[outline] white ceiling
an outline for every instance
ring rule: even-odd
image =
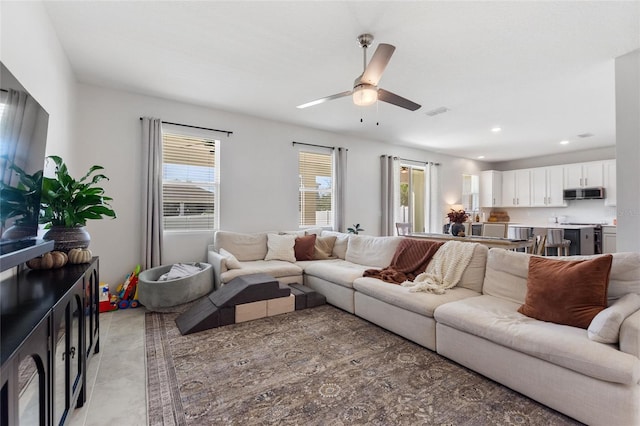
[[[614,58],[640,47],[640,1],[457,2],[449,1],[400,2],[359,1],[219,2],[111,2],[45,2],[52,21],[79,81],[317,128],[431,150],[470,159],[484,154],[486,161],[500,161],[615,145]],[[362,71],[362,53],[355,38],[366,31],[376,36],[370,53],[380,41],[397,46],[379,86],[423,105],[414,113],[386,103],[356,108],[348,97],[300,110],[295,105],[352,88],[353,81]],[[451,111],[431,118],[424,113],[444,105]],[[499,134],[489,131],[494,125],[504,129]],[[560,140],[570,140],[569,145],[559,145]],[[591,132],[592,138],[576,137]]]

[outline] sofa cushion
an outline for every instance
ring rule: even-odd
[[[529,258],[533,255],[496,248],[491,248],[488,253],[485,276],[483,287],[483,293],[513,301],[520,304],[524,303],[526,292],[526,284]],[[640,253],[613,253],[612,263],[609,282],[608,297],[609,302],[619,298],[628,293],[640,293]],[[590,259],[600,255],[594,256],[581,256],[553,257],[558,260],[568,260],[572,261]]]
[[[317,236],[315,240],[314,252],[313,257],[314,260],[323,260],[335,258],[337,257],[333,255],[333,250],[337,237],[335,236]]]
[[[267,233],[246,234],[227,231],[216,231],[214,238],[214,249],[218,252],[221,247],[233,254],[239,261],[246,261],[263,260],[267,253]]]
[[[264,260],[280,260],[292,262],[296,261],[294,249],[296,236],[292,234],[281,234],[283,235],[269,233],[267,236],[267,254],[265,255]]]
[[[479,293],[482,291],[486,267],[487,258],[489,250],[485,245],[477,244],[473,252],[472,257],[457,286],[469,289]]]
[[[321,236],[335,236],[336,238],[333,249],[333,256],[340,259],[345,259],[348,243],[350,236],[347,234],[339,232],[323,230]]]
[[[529,264],[525,302],[518,311],[523,314],[544,321],[548,321],[587,329],[593,318],[601,311],[607,307],[607,291],[611,266],[612,256],[606,255],[587,260],[571,261],[559,260],[534,256],[530,258]]]
[[[612,305],[598,313],[591,322],[588,328],[588,336],[591,340],[602,343],[618,343],[620,328],[625,319],[640,309],[640,295],[633,293],[629,293],[615,301]]]
[[[605,345],[589,340],[584,329],[537,320],[518,313],[519,304],[500,298],[484,295],[441,305],[435,311],[434,317],[438,322],[532,356],[597,379],[629,385],[637,385],[640,379],[640,359],[632,355],[623,352],[611,345]]]
[[[353,281],[362,277],[363,271],[372,267],[370,266],[360,265],[339,259],[316,261],[310,262],[304,266],[304,273],[308,275],[317,277],[329,282],[349,288],[353,288]]]
[[[302,269],[298,266],[290,262],[277,260],[257,260],[253,261],[241,262],[241,268],[229,270],[221,274],[221,282],[226,283],[239,276],[257,273],[265,273],[277,279],[282,277],[295,276],[300,276],[302,281]]]
[[[315,251],[316,234],[309,234],[311,235],[295,238],[294,251],[296,261],[309,260],[313,260]]]
[[[488,252],[485,276],[483,284],[483,294],[499,297],[520,304],[524,303],[526,292],[526,285],[528,270],[528,266],[530,255],[523,253],[501,249],[493,248]]]
[[[354,235],[349,238],[348,246],[344,260],[357,264],[364,265],[370,265],[377,268],[383,268],[390,265],[391,261],[400,242],[405,237],[377,237]]]
[[[231,253],[223,248],[219,248],[219,254],[223,257],[225,261],[225,265],[227,269],[238,269],[242,266],[241,265],[238,259]]]
[[[354,289],[362,293],[394,306],[428,317],[433,317],[435,309],[442,304],[470,297],[481,296],[479,292],[473,291],[466,288],[455,287],[448,290],[445,294],[439,295],[431,293],[421,292],[410,292],[410,288],[395,284],[384,282],[376,278],[368,277],[357,278],[353,283]]]

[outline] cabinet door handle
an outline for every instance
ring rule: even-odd
[[[514,205],[516,205],[516,200],[517,199],[513,198],[512,203]]]
[[[588,178],[585,177],[584,180],[584,185],[585,187],[589,184],[587,184]]]

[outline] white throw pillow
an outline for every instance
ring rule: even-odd
[[[268,250],[264,260],[280,260],[292,262],[296,261],[294,249],[296,235],[287,234],[283,235],[273,234],[268,234],[267,247]]]
[[[225,258],[225,262],[227,269],[240,269],[241,265],[237,258],[231,253],[228,251],[220,247],[219,254]]]
[[[588,336],[590,340],[602,343],[617,343],[619,340],[619,334],[620,328],[625,319],[640,308],[640,295],[634,293],[630,293],[617,300],[609,307],[603,310],[594,317],[588,329]]]

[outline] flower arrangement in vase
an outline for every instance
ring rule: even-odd
[[[463,209],[456,210],[452,208],[450,212],[447,215],[451,223],[451,234],[455,236],[459,236],[459,233],[462,232],[464,237],[464,227],[463,223],[469,218],[469,214]]]

